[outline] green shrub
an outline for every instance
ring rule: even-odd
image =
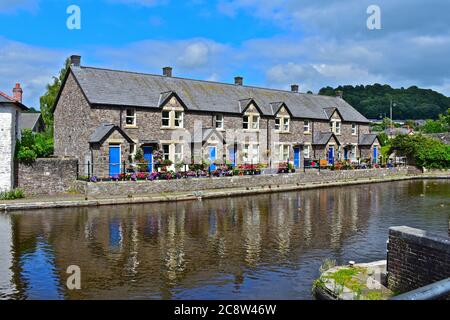
[[[408,136],[410,135],[400,135],[391,141],[390,153],[395,152],[401,156],[406,156],[409,160],[413,160],[417,166],[424,167],[430,169],[446,169],[450,168],[450,146],[445,144],[438,140],[420,135]]]
[[[0,192],[0,200],[10,200],[21,199],[25,197],[24,191],[21,189],[12,189],[14,190],[4,192]]]
[[[34,162],[38,158],[44,158],[48,157],[52,155],[54,150],[54,144],[52,135],[50,131],[35,134],[29,129],[24,129],[22,132],[22,136],[20,141],[18,141],[16,149],[16,159],[23,163],[30,164]]]

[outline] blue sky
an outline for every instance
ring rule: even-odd
[[[26,104],[38,107],[38,98],[45,92],[45,86],[58,71],[66,57],[73,53],[82,54],[82,64],[160,74],[162,66],[174,66],[174,75],[179,76],[229,82],[237,75],[244,76],[246,84],[288,89],[290,84],[299,83],[302,91],[316,91],[326,85],[387,83],[397,87],[415,85],[436,89],[450,96],[450,31],[448,19],[450,3],[444,0],[419,1],[415,0],[379,1],[353,0],[334,1],[278,0],[219,0],[215,1],[195,0],[190,1],[158,0],[0,0],[0,90],[9,93],[15,82],[23,83]],[[382,30],[370,30],[366,28],[367,7],[375,2],[381,8]],[[67,7],[74,4],[81,8],[81,30],[70,30],[66,28]]]

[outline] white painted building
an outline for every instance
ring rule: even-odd
[[[0,92],[0,191],[5,191],[10,190],[15,187],[14,174],[14,157],[16,142],[20,137],[19,122],[21,112],[28,109],[21,103],[22,99],[22,89],[20,88],[20,84],[16,84],[16,86],[13,90],[13,97],[10,97],[4,93]]]

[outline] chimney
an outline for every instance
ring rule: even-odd
[[[341,98],[342,100],[343,96],[343,91],[339,90],[337,91],[336,92],[336,97]]]
[[[237,76],[239,77],[235,77],[235,85],[242,86],[243,86],[243,79],[244,81],[243,77]]]
[[[293,85],[291,85],[291,91],[295,93],[298,93],[299,91],[299,85],[295,84]]]
[[[15,87],[13,89],[13,96],[14,100],[18,101],[18,102],[22,103],[23,90],[22,89],[20,85],[20,83],[16,83]]]
[[[71,65],[75,67],[80,67],[81,61],[81,56],[77,55],[73,55],[70,57],[71,63]]]
[[[172,71],[173,71],[172,67],[164,67],[163,70],[163,75],[167,77],[172,77]]]

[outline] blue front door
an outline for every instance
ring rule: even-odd
[[[378,151],[376,146],[374,146],[373,157],[373,161],[376,165],[378,162]]]
[[[300,168],[300,160],[301,156],[300,152],[300,148],[296,147],[295,149],[294,147],[294,165],[296,169]]]
[[[216,170],[216,164],[215,166],[214,162],[216,159],[216,148],[215,146],[213,147],[209,147],[209,159],[211,164],[210,169],[212,171]]]
[[[120,175],[120,146],[117,146],[111,145],[109,149],[109,156],[110,176]]]
[[[330,147],[329,149],[328,156],[328,163],[329,165],[333,165],[334,163],[334,147]]]
[[[345,148],[344,149],[344,160],[347,161],[348,159],[348,151],[349,151],[347,147]]]
[[[230,158],[233,167],[236,167],[237,163],[237,152],[236,147],[232,147],[231,149],[230,147],[229,153],[230,151],[230,156],[231,160]]]
[[[146,146],[144,147],[143,148],[144,154],[144,158],[147,163],[148,161],[148,172],[152,172],[153,170],[153,147],[150,147]]]

